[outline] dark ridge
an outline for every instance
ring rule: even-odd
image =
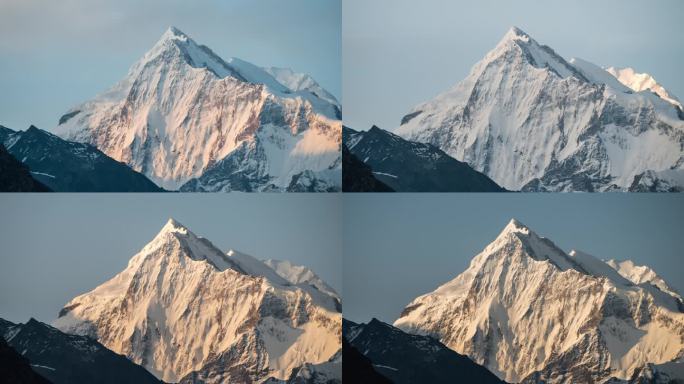
[[[395,191],[402,192],[502,192],[506,191],[484,174],[472,169],[467,163],[456,160],[438,148],[430,144],[409,141],[397,135],[374,126],[369,130],[365,132],[358,132],[348,128],[343,129],[343,142],[347,147],[349,152],[371,169],[374,177]],[[366,188],[365,192],[373,192]]]
[[[0,142],[0,192],[51,192],[49,188],[34,178],[30,172],[29,167],[15,158],[12,154],[8,152],[4,145]]]
[[[15,132],[6,136],[4,131],[0,133],[0,139],[7,143],[10,139],[12,143],[9,151],[12,155],[23,162],[31,171],[32,177],[52,190],[59,192],[160,192],[164,191],[142,174],[135,171],[128,166],[109,157],[91,145],[64,140],[53,134],[32,126],[24,132]]]
[[[374,175],[371,168],[360,160],[348,150],[347,146],[343,144],[343,153],[342,151],[343,165],[342,169],[343,177],[343,192],[393,192],[393,189],[377,179]]]

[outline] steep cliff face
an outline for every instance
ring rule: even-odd
[[[156,237],[131,259],[127,268],[110,280],[91,291],[75,298],[65,305],[54,325],[66,332],[91,336],[114,351],[123,354],[165,381],[177,381],[249,383],[263,381],[270,377],[285,379],[306,363],[314,364],[325,363],[341,348],[341,316],[338,299],[305,282],[300,284],[290,283],[261,261],[235,251],[224,254],[205,239],[199,237],[171,219]]]
[[[244,190],[286,190],[295,176],[305,172],[321,175],[325,182],[340,188],[341,124],[340,106],[329,94],[319,97],[322,92],[314,81],[299,83],[292,81],[298,75],[277,73],[279,77],[300,87],[294,90],[282,84],[264,69],[236,58],[224,61],[204,45],[199,45],[178,29],[171,27],[141,59],[131,67],[126,77],[109,90],[93,99],[73,108],[62,117],[56,131],[61,136],[68,139],[92,144],[114,159],[125,163],[167,189],[211,191]],[[245,180],[233,181],[240,174]]]
[[[396,132],[407,139],[433,144],[458,160],[464,161],[508,190],[543,191],[592,191],[629,190],[637,177],[647,184],[638,188],[647,189],[658,183],[658,173],[663,172],[669,184],[683,182],[684,115],[680,105],[665,93],[654,93],[649,89],[635,91],[605,70],[585,61],[577,59],[567,61],[547,46],[541,45],[521,30],[513,27],[495,48],[473,67],[468,77],[451,89],[416,107],[405,116]],[[642,177],[647,172],[656,173],[656,178]],[[662,191],[668,188],[653,187]]]
[[[467,270],[432,292],[417,298],[407,306],[394,325],[408,332],[433,336],[455,351],[466,355],[489,369],[507,382],[547,382],[551,383],[602,382],[612,377],[627,380],[648,364],[661,364],[680,358],[684,352],[684,306],[679,295],[664,291],[649,282],[636,282],[624,277],[607,263],[579,251],[566,254],[546,238],[541,237],[513,219],[492,243],[473,259]]]

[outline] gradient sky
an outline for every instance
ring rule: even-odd
[[[0,317],[16,322],[24,322],[33,317],[45,322],[51,322],[66,302],[77,295],[91,290],[125,268],[129,259],[154,237],[171,216],[197,234],[206,238],[221,250],[235,249],[261,259],[274,258],[308,266],[335,289],[341,291],[341,236],[342,229],[341,198],[339,194],[232,194],[52,194],[48,195],[22,194],[3,194],[0,204],[3,219],[0,233]]]
[[[55,127],[59,118],[71,107],[89,99],[113,85],[125,75],[129,67],[150,49],[168,27],[173,24],[201,44],[206,45],[223,58],[238,57],[258,65],[286,67],[310,74],[325,88],[338,97],[341,93],[341,0],[144,0],[1,0],[0,5],[0,116],[0,125],[23,130],[31,124],[49,130]]]
[[[579,57],[601,66],[630,66],[641,72],[648,72],[669,91],[684,100],[684,78],[681,73],[684,60],[684,23],[680,20],[684,12],[684,0],[601,0],[545,1],[531,0],[511,1],[489,0],[468,1],[440,0],[344,0],[342,5],[343,99],[345,125],[366,131],[372,124],[391,130],[397,127],[402,117],[419,103],[430,99],[465,78],[474,64],[496,45],[511,26],[518,26],[540,43],[548,45],[565,58]]]
[[[417,296],[430,292],[464,271],[472,258],[494,240],[511,218],[516,218],[538,234],[548,238],[566,252],[578,249],[602,259],[630,259],[641,265],[649,265],[672,286],[680,292],[684,292],[684,281],[682,229],[684,225],[684,195],[680,194],[460,194],[344,194],[343,282],[344,317],[359,322],[368,322],[373,316],[391,324],[407,304]]]

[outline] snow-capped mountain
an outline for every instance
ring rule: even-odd
[[[271,70],[297,89],[292,89],[276,80],[268,71],[238,58],[223,60],[208,48],[198,44],[178,29],[170,27],[152,49],[133,65],[124,79],[102,94],[68,111],[60,120],[56,132],[66,139],[93,144],[114,159],[124,162],[165,188],[204,191],[255,190],[288,190],[294,178],[306,173],[308,179],[321,180],[317,187],[340,188],[341,124],[339,103],[311,79],[294,73]]]
[[[127,268],[108,281],[89,292],[75,298],[65,305],[54,325],[65,332],[91,336],[115,352],[123,354],[165,381],[207,383],[251,383],[273,378],[284,380],[303,365],[327,362],[341,347],[341,316],[338,299],[323,292],[306,283],[298,284],[290,283],[261,261],[236,251],[222,252],[205,239],[197,236],[172,218],[153,240],[129,261]]]
[[[417,298],[405,308],[394,325],[410,333],[433,336],[455,351],[466,355],[509,382],[545,382],[550,383],[603,382],[612,378],[626,380],[649,364],[662,364],[684,357],[684,306],[679,295],[670,294],[649,283],[635,283],[624,277],[607,263],[585,253],[574,251],[567,254],[548,239],[539,236],[513,219],[492,243],[472,260],[467,270],[434,291]]]
[[[531,191],[590,191],[629,190],[633,184],[636,190],[679,190],[671,185],[684,181],[684,113],[679,106],[649,90],[635,91],[605,70],[588,62],[577,59],[567,61],[547,46],[541,45],[524,32],[514,27],[508,31],[496,47],[471,69],[470,73],[462,82],[431,100],[417,106],[405,116],[396,132],[407,139],[433,144],[458,160],[466,162],[507,189]],[[658,183],[659,178],[666,178],[668,182]]]

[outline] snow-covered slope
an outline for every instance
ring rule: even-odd
[[[632,68],[620,68],[610,67],[605,70],[612,75],[623,84],[636,92],[644,91],[647,90],[655,93],[664,100],[669,102],[674,105],[682,109],[682,104],[676,97],[672,95],[648,73],[638,73]]]
[[[335,97],[322,87],[309,75],[304,73],[298,73],[289,68],[267,67],[263,69],[276,79],[280,83],[284,85],[293,91],[307,91],[328,102],[336,106],[341,110],[341,105]]]
[[[684,354],[684,308],[681,299],[648,285],[637,285],[597,258],[578,251],[567,254],[547,239],[539,236],[513,219],[494,241],[472,260],[467,270],[432,292],[416,298],[406,308],[394,325],[408,332],[433,336],[455,351],[467,355],[508,382],[547,382],[552,383],[601,382],[612,378],[627,379],[649,363],[658,364],[669,362]]]
[[[323,174],[327,183],[340,187],[341,126],[339,105],[312,92],[313,79],[294,90],[280,83],[264,69],[236,58],[224,61],[204,45],[199,45],[178,29],[171,27],[141,59],[131,67],[125,78],[106,92],[68,111],[61,119],[56,132],[67,139],[93,144],[112,158],[126,163],[167,189],[178,189],[190,180],[196,180],[184,190],[216,191],[241,190],[286,190],[294,177],[304,173]],[[202,178],[205,172],[213,170],[211,177]]]
[[[224,254],[205,239],[197,236],[177,222],[171,219],[153,240],[129,261],[127,268],[105,283],[67,303],[54,325],[65,332],[91,336],[112,350],[125,355],[165,381],[183,381],[247,383],[263,381],[270,377],[286,380],[294,369],[307,363],[316,364],[328,361],[341,347],[341,318],[337,299],[308,286],[293,285],[279,276],[265,264],[250,256],[234,251]]]
[[[606,262],[606,264],[616,270],[619,274],[633,283],[638,285],[645,284],[650,284],[656,287],[662,291],[672,296],[684,301],[680,294],[673,288],[668,285],[663,278],[658,275],[649,267],[636,265],[630,260],[618,261],[611,259]]]
[[[403,118],[397,133],[410,140],[430,143],[487,175],[500,185],[510,190],[543,191],[590,191],[629,190],[637,177],[646,183],[652,179],[640,177],[645,173],[671,170],[679,174],[684,173],[684,111],[650,91],[635,92],[603,69],[580,59],[567,61],[547,46],[541,45],[520,29],[512,27],[492,51],[472,68],[470,73],[462,82],[431,100],[417,106]],[[651,186],[639,186],[647,190]]]
[[[336,291],[331,287],[310,269],[304,266],[292,264],[291,262],[284,260],[276,260],[270,259],[264,261],[265,264],[276,272],[280,276],[289,282],[296,285],[303,284],[312,286],[324,293],[339,300],[340,298]]]

